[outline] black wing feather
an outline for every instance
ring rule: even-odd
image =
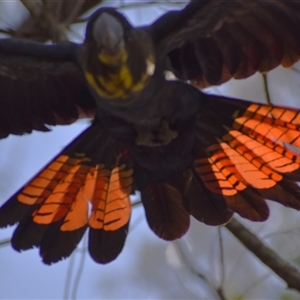
[[[0,139],[10,134],[18,134],[29,133],[33,130],[48,131],[47,125],[69,124],[81,117],[93,117],[94,113],[95,104],[89,91],[82,73],[77,64],[78,55],[80,46],[73,43],[62,43],[55,45],[44,45],[39,43],[16,39],[4,39],[0,41],[0,87],[1,91],[0,104]]]
[[[300,59],[300,6],[298,2],[281,0],[267,1],[261,0],[253,1],[231,0],[209,0],[204,1],[193,1],[180,11],[173,11],[166,14],[153,23],[148,29],[158,47],[159,54],[169,56],[171,64],[170,69],[179,77],[190,80],[201,88],[211,85],[218,85],[232,78],[242,79],[248,77],[258,71],[266,72],[280,65],[289,67]]]

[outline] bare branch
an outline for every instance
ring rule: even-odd
[[[6,246],[10,244],[10,239],[8,239],[0,241],[0,247]]]
[[[225,299],[223,291],[224,284],[225,278],[225,265],[224,254],[223,239],[221,227],[218,227],[219,244],[220,252],[220,263],[221,269],[220,280],[220,284],[218,289],[217,290],[218,293],[221,298],[221,299]]]
[[[255,255],[267,266],[271,269],[281,278],[286,282],[289,288],[292,288],[300,292],[300,272],[295,266],[281,258],[277,253],[267,246],[255,235],[250,231],[236,219],[232,219],[225,227],[249,250]]]
[[[131,204],[132,209],[133,207],[140,206],[142,203],[142,201],[140,200],[133,202]]]
[[[68,300],[69,299],[69,295],[71,287],[71,281],[74,268],[75,262],[75,252],[73,252],[70,258],[68,265],[67,273],[64,288],[64,294],[63,298],[64,300]]]
[[[267,74],[261,74],[263,79],[264,90],[266,98],[267,104],[272,105],[272,104],[269,91],[268,81]]]
[[[67,25],[71,24],[76,18],[78,15],[84,3],[82,0],[75,2],[74,5],[73,10],[72,10],[67,18],[67,19],[63,22]]]
[[[20,0],[22,3],[30,13],[33,17],[37,18],[41,15],[43,8],[43,6],[42,1],[38,0],[33,1],[31,0]]]
[[[83,271],[85,264],[85,260],[87,256],[86,249],[85,250],[85,251],[81,253],[81,257],[79,265],[74,281],[72,292],[71,299],[76,299],[77,297],[77,293]],[[87,234],[85,234],[83,238],[83,244],[86,245],[87,243]]]
[[[214,297],[214,299],[225,300],[227,299],[225,297],[221,290],[215,288],[208,278],[198,270],[193,261],[191,261],[190,256],[190,251],[189,251],[186,243],[182,240],[176,240],[171,243],[175,246],[175,247],[178,257],[181,262],[190,272],[196,276],[196,278],[199,278],[200,282],[206,286],[211,292],[211,293]]]

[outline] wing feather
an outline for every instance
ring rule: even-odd
[[[185,171],[186,184],[185,185],[185,204],[190,214],[198,220],[208,225],[220,225],[229,222],[233,214],[228,208],[223,196],[216,193],[207,188],[203,181],[205,175],[200,173],[197,169],[195,169]]]
[[[258,71],[263,72],[269,71],[281,64],[285,67],[289,67],[300,59],[300,6],[294,1],[286,1],[282,0],[268,1],[261,0],[255,1],[249,1],[233,0],[229,1],[219,0],[207,1],[192,1],[182,11],[170,12],[157,20],[148,28],[158,46],[159,52],[170,57],[170,68],[178,77],[190,80],[194,84],[202,88],[207,86],[220,84],[232,78],[240,79],[248,77]]]
[[[109,175],[102,172],[98,173],[96,176],[94,192],[92,198],[92,213],[89,220],[90,231],[89,234],[89,252],[95,261],[101,263],[107,263],[113,260],[122,250],[128,230],[128,226],[131,212],[130,195],[132,192],[133,176],[133,170],[125,165],[119,163],[111,171]]]
[[[260,104],[214,96],[207,96],[210,98],[204,110],[198,112],[194,169],[200,180],[209,191],[205,191],[206,197],[212,198],[210,194],[220,195],[224,199],[229,210],[238,213],[242,216],[254,221],[262,221],[268,217],[268,208],[264,200],[266,198],[276,201],[286,206],[300,210],[300,189],[296,182],[300,180],[299,132],[300,114],[298,110]]]
[[[4,204],[0,209],[0,227],[19,223],[14,233],[12,240],[13,247],[19,251],[38,246],[44,262],[50,264],[70,255],[80,241],[87,227],[90,227],[89,240],[89,250],[91,255],[97,262],[106,263],[114,259],[121,252],[126,238],[130,216],[130,196],[133,184],[133,170],[127,160],[123,158],[119,148],[113,143],[110,136],[97,125],[93,124],[70,144],[40,172]],[[89,201],[91,202],[92,211],[89,215]]]
[[[15,39],[2,39],[0,42],[0,88],[1,92],[0,101],[0,139],[10,134],[18,134],[29,133],[33,130],[49,131],[48,125],[69,124],[83,117],[94,117],[95,103],[86,85],[85,80],[77,63],[80,46],[69,42],[55,45],[44,45],[39,43]]]

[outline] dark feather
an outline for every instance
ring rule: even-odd
[[[0,137],[39,130],[47,132],[49,125],[68,124],[82,117],[95,117],[93,124],[68,146],[49,164],[0,208],[0,227],[18,223],[12,241],[13,247],[19,251],[39,246],[44,263],[50,264],[70,255],[76,247],[85,231],[89,227],[89,251],[95,262],[106,263],[116,258],[124,246],[131,214],[130,195],[135,188],[140,189],[149,227],[160,237],[166,240],[174,240],[185,234],[189,227],[190,215],[209,225],[227,224],[235,212],[253,221],[263,221],[270,215],[265,197],[296,209],[300,209],[300,190],[295,181],[300,181],[300,114],[298,110],[261,104],[204,94],[190,84],[186,80],[199,87],[220,84],[232,78],[245,78],[258,71],[266,72],[281,64],[287,68],[300,59],[300,5],[292,1],[203,0],[190,2],[184,9],[167,13],[149,26],[134,28],[123,15],[112,8],[99,9],[89,19],[84,44],[80,45],[67,42],[54,45],[47,45],[14,39],[0,40]],[[99,39],[99,30],[105,32],[110,25],[118,37],[118,52]],[[165,70],[172,70],[182,81],[165,80]],[[92,5],[82,2],[82,10]],[[91,202],[91,212],[86,200]],[[155,67],[154,74],[149,67]],[[70,9],[68,5],[60,7]]]
[[[213,96],[208,96],[209,100],[204,110],[199,111],[199,117],[197,123],[197,129],[195,157],[196,171],[210,192],[205,195],[213,192],[222,196],[225,200],[228,208],[244,217],[254,221],[265,220],[268,216],[268,209],[264,199],[267,198],[278,202],[286,206],[300,210],[300,203],[299,198],[300,190],[294,180],[300,180],[300,160],[298,154],[286,145],[290,144],[299,147],[299,111],[291,109],[248,102]]]
[[[77,57],[79,49],[78,45],[71,43],[64,43],[48,46],[23,40],[11,39],[0,40],[0,87],[2,95],[0,101],[0,138],[5,137],[10,134],[18,134],[29,133],[33,130],[48,131],[47,125],[69,124],[80,118],[87,117],[94,117],[95,104],[86,85],[84,78],[77,64]]]
[[[181,11],[168,13],[157,20],[148,29],[157,43],[162,54],[168,54],[171,62],[171,70],[179,76],[183,76],[202,88],[211,85],[220,84],[234,77],[239,79],[249,77],[257,71],[266,72],[281,64],[287,68],[300,59],[300,43],[299,39],[300,33],[300,21],[299,8],[295,2],[282,0],[274,1],[246,1],[236,0],[230,1],[216,0],[214,1],[193,1]],[[191,56],[197,57],[194,63],[197,67],[197,61],[201,66],[196,75],[191,62]],[[189,45],[190,53],[186,53],[186,45]],[[177,58],[180,57],[180,66]]]
[[[89,241],[88,246],[89,252],[92,258],[97,262],[103,264],[109,263],[117,257],[123,249],[128,232],[128,223],[120,228],[114,231],[96,230],[92,228],[89,229]]]
[[[185,179],[186,183],[185,190],[185,204],[190,214],[198,220],[208,225],[220,225],[229,222],[233,214],[228,208],[224,199],[222,196],[212,192],[205,186],[198,173],[193,169],[185,172]]]
[[[4,204],[0,211],[0,226],[4,227],[19,222],[12,239],[12,246],[19,251],[38,246],[44,262],[50,264],[70,255],[80,241],[88,225],[91,227],[89,247],[93,258],[98,262],[106,263],[115,258],[122,248],[127,234],[130,215],[129,196],[132,191],[132,171],[128,170],[123,171],[126,161],[122,160],[118,148],[111,143],[111,139],[98,125],[94,124],[81,134],[55,158],[39,173]],[[93,209],[89,221],[87,199],[92,202]],[[105,215],[101,218],[97,211],[103,209]],[[124,195],[124,200],[118,205],[120,195]],[[124,209],[123,216],[118,212]],[[123,208],[126,202],[128,208]]]
[[[169,183],[160,183],[150,182],[141,192],[141,196],[145,211],[147,220],[150,227],[158,236],[166,240],[172,240],[180,238],[184,234],[185,234],[189,227],[189,214],[184,206],[183,196],[179,189]]]

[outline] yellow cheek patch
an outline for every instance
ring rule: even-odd
[[[85,75],[86,79],[90,85],[96,92],[100,96],[108,98],[125,98],[129,96],[133,92],[137,92],[143,89],[149,76],[147,72],[143,73],[139,81],[136,83],[133,82],[133,78],[129,68],[127,64],[123,64],[118,72],[109,74],[110,75],[106,77],[93,75],[92,73],[86,72]]]
[[[147,58],[146,63],[147,67],[145,71],[141,74],[139,80],[135,83],[128,63],[128,54],[125,48],[121,48],[117,53],[111,54],[100,52],[97,56],[101,64],[105,65],[109,68],[111,65],[111,70],[107,72],[104,77],[100,72],[99,76],[90,72],[85,72],[85,77],[90,86],[92,87],[99,96],[107,98],[125,98],[129,96],[134,92],[138,92],[144,88],[149,77],[153,75],[155,67],[154,60],[151,54]]]

